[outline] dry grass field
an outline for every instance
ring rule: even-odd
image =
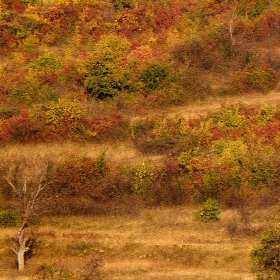
[[[90,270],[89,263],[91,259],[98,267],[92,270],[95,274],[90,279],[119,280],[156,280],[211,279],[215,280],[232,279],[254,279],[254,275],[251,273],[250,252],[258,242],[260,233],[273,223],[274,209],[268,209],[255,212],[248,227],[238,223],[239,218],[236,212],[229,210],[223,210],[218,222],[206,223],[195,220],[193,214],[196,209],[185,207],[175,207],[173,208],[156,208],[141,210],[136,214],[128,216],[68,217],[51,217],[42,219],[33,229],[33,235],[36,241],[32,257],[27,260],[24,274],[18,275],[15,264],[15,256],[9,249],[11,239],[16,233],[17,229],[1,229],[0,238],[0,280],[20,279],[24,280],[37,279],[35,275],[39,273],[38,268],[43,265],[71,272],[72,278],[39,278],[43,279],[80,279],[81,275]]]

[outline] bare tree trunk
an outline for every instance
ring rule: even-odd
[[[31,250],[29,246],[31,239],[27,234],[27,223],[32,220],[34,215],[38,214],[40,202],[39,197],[40,195],[51,182],[47,180],[47,176],[49,169],[49,162],[45,159],[36,154],[33,156],[27,157],[9,156],[6,161],[0,162],[4,166],[5,173],[4,178],[17,196],[17,209],[23,223],[17,234],[16,243],[11,249],[17,255],[18,270],[23,272],[25,265],[25,253]]]
[[[231,50],[231,56],[233,57],[234,55],[233,48],[235,44],[235,39],[233,35],[234,31],[234,22],[237,16],[236,15],[236,9],[235,7],[232,11],[232,13],[229,23],[229,30],[231,42],[231,47],[230,52]]]
[[[18,271],[23,271],[25,267],[25,253],[31,249],[27,246],[29,239],[26,234],[27,225],[25,221],[22,226],[18,232],[17,237],[18,237],[17,242],[18,243],[17,246],[11,248],[13,252],[17,255]]]

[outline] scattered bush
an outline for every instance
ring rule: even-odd
[[[219,210],[218,203],[218,201],[214,199],[208,198],[210,199],[207,199],[202,208],[194,213],[194,214],[196,218],[205,222],[211,222],[218,221],[219,219],[219,215],[221,212],[221,210]]]
[[[254,271],[257,275],[258,279],[265,280],[271,280],[275,279],[275,280],[280,278],[280,249],[279,251],[280,243],[280,224],[277,224],[274,228],[267,231],[261,236],[261,245],[253,250],[251,254],[251,259],[253,266]]]
[[[277,84],[276,72],[272,69],[265,67],[258,67],[249,64],[244,70],[235,72],[232,76],[232,80],[231,84],[236,93],[243,93],[255,91],[261,92],[265,93],[275,88]]]
[[[99,269],[103,264],[103,259],[99,257],[101,256],[97,256],[91,258],[86,265],[85,270],[84,268],[85,272],[82,276],[81,280],[101,280],[102,278],[100,274]]]
[[[46,263],[43,263],[37,270],[36,275],[34,275],[34,279],[39,280],[68,280],[73,279],[74,274],[67,269],[60,265],[55,263],[56,264],[51,265]]]
[[[18,221],[18,217],[14,211],[12,210],[2,210],[4,211],[0,211],[0,227],[13,227],[17,225]]]
[[[134,193],[139,195],[146,201],[149,197],[153,182],[154,182],[154,171],[153,166],[144,162],[140,162],[142,163],[139,163],[134,172],[134,177],[133,184],[132,188]]]
[[[262,106],[258,113],[257,119],[258,123],[263,124],[267,123],[272,121],[275,115],[276,111],[276,105],[265,105],[263,106]]]
[[[140,77],[148,88],[154,90],[159,87],[159,86],[168,76],[168,72],[165,66],[164,66],[160,64],[149,64],[143,71],[140,76]]]

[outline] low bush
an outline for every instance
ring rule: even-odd
[[[58,264],[50,264],[44,263],[37,269],[36,274],[33,279],[40,280],[46,280],[44,279],[53,280],[67,280],[74,279],[74,274],[66,268]]]
[[[214,199],[209,198],[203,205],[203,207],[199,210],[194,213],[194,214],[196,218],[205,222],[211,222],[218,221],[219,219],[219,215],[221,212],[221,211],[218,206],[218,201]]]
[[[258,279],[265,280],[275,280],[280,278],[280,249],[279,251],[280,243],[280,224],[277,224],[274,228],[267,231],[261,236],[261,244],[251,252],[251,260],[253,265],[253,269],[256,274]]]
[[[212,119],[214,124],[217,124],[219,127],[224,128],[240,128],[246,125],[246,120],[245,116],[240,113],[240,109],[239,106],[234,105],[236,106],[226,107],[222,108],[209,114],[210,119]]]
[[[180,147],[180,145],[189,134],[190,132],[189,121],[182,117],[169,118],[155,117],[155,118],[138,121],[134,122],[131,127],[131,135],[132,139],[139,150],[146,153],[161,153],[172,152],[177,146]]]
[[[160,84],[168,77],[168,73],[167,69],[164,65],[158,64],[148,64],[146,68],[143,71],[140,76],[141,80],[143,80],[143,81],[147,88],[154,90],[159,87]]]
[[[233,90],[237,93],[244,93],[256,91],[265,93],[275,88],[277,84],[277,78],[276,73],[273,69],[266,67],[259,67],[250,64],[241,71],[238,71],[232,74],[231,81],[232,86]]]
[[[18,217],[14,211],[12,210],[2,210],[4,211],[0,211],[0,227],[13,227],[17,225],[18,221]]]
[[[0,124],[1,128],[0,129],[0,141],[5,142],[3,143],[12,142],[18,142],[25,143],[34,140],[39,140],[41,137],[40,133],[42,129],[42,128],[41,124],[30,116],[28,111],[23,111],[22,110],[21,115],[17,116],[4,120]]]

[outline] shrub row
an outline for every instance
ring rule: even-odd
[[[51,184],[42,195],[40,205],[48,214],[96,214],[132,212],[143,206],[178,205],[192,203],[202,203],[211,198],[217,201],[223,206],[237,208],[244,222],[253,210],[261,205],[270,205],[276,203],[279,196],[279,180],[277,176],[279,172],[279,160],[275,158],[273,150],[268,146],[256,146],[251,149],[243,142],[239,140],[226,140],[222,139],[214,142],[209,148],[210,152],[197,149],[180,155],[179,159],[166,156],[161,163],[142,161],[131,164],[115,163],[106,158],[106,150],[96,159],[79,155],[56,162],[53,162],[47,178]],[[3,178],[0,183],[1,189],[1,200],[3,209],[13,209],[18,198],[10,191],[6,182]],[[7,168],[3,164],[1,173],[5,174]],[[15,178],[16,181],[24,178]]]
[[[1,144],[16,143],[45,142],[70,139],[73,141],[94,141],[123,139],[125,137],[129,136],[128,122],[121,114],[114,114],[96,117],[86,117],[80,104],[76,101],[60,100],[59,101],[50,103],[49,107],[47,108],[38,107],[31,111],[23,110],[20,115],[5,119],[0,121],[0,140]]]

